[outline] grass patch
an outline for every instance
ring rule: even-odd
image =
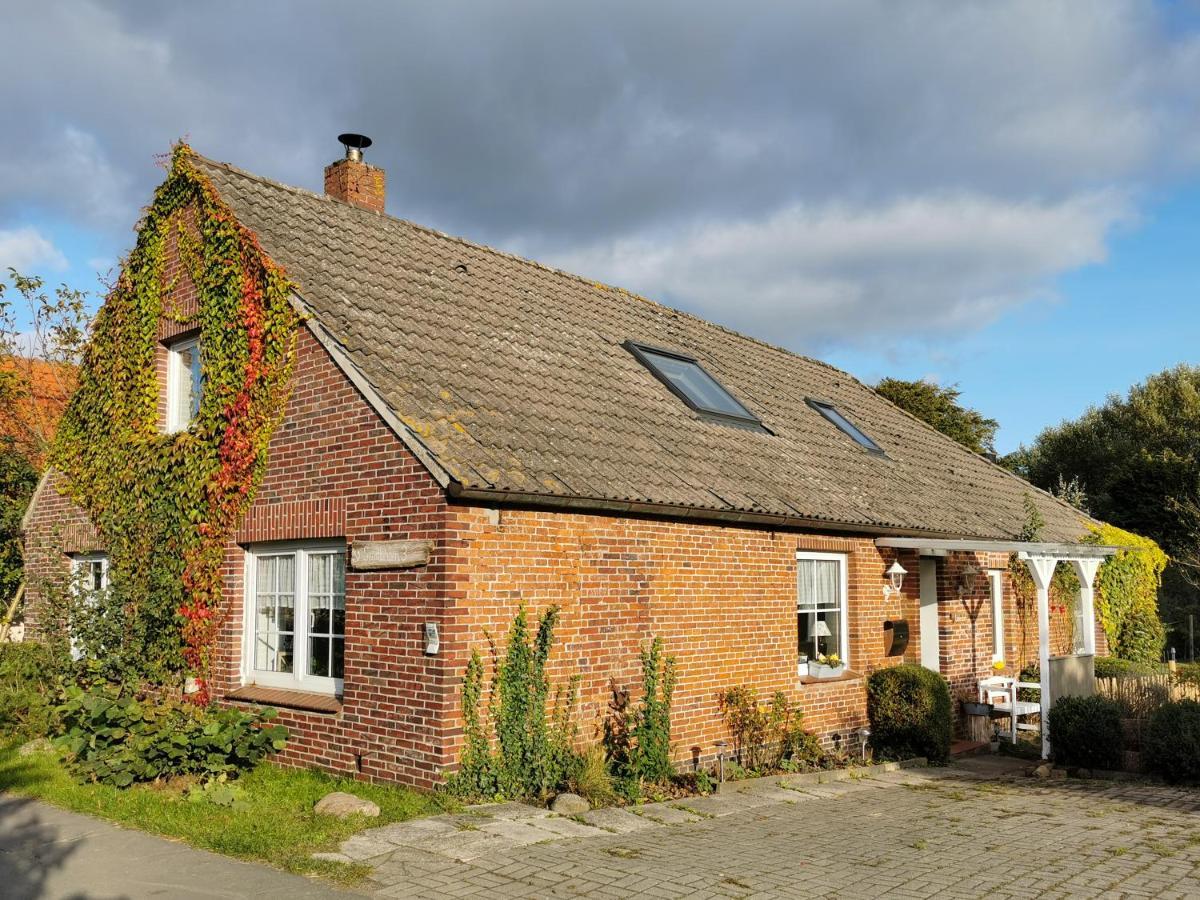
[[[366,875],[367,867],[313,860],[311,853],[336,850],[340,842],[359,830],[445,811],[444,799],[393,785],[373,785],[314,771],[284,769],[265,763],[238,780],[240,802],[233,808],[185,797],[181,790],[159,784],[143,784],[124,789],[98,784],[78,784],[51,753],[18,757],[18,742],[0,746],[0,790],[32,797],[77,812],[92,815],[229,856],[265,863],[298,874],[319,875],[344,883],[353,883]],[[382,814],[373,820],[358,816],[345,820],[313,814],[313,804],[328,792],[342,789],[377,803]]]

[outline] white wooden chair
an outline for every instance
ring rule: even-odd
[[[995,676],[981,680],[978,685],[979,695],[979,702],[990,704],[996,716],[1009,718],[1011,741],[1016,744],[1018,730],[1033,731],[1040,731],[1042,725],[1019,721],[1023,718],[1038,716],[1040,721],[1041,707],[1039,702],[1017,700],[1021,688],[1041,689],[1040,683],[1021,682],[1013,678],[1001,676]]]

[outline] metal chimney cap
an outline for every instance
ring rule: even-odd
[[[355,133],[345,133],[338,135],[339,142],[345,146],[345,158],[355,161],[362,161],[362,151],[368,148],[372,145],[372,140],[368,137],[364,135]]]

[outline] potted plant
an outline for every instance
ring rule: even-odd
[[[810,677],[823,678],[833,678],[842,674],[845,669],[843,662],[837,654],[822,654],[815,661],[810,660],[808,664]]]

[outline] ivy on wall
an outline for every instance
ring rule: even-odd
[[[221,615],[221,572],[225,548],[250,503],[265,467],[269,441],[287,402],[298,317],[289,300],[292,287],[284,272],[268,258],[252,232],[242,226],[193,162],[191,149],[181,142],[172,152],[169,172],[143,219],[136,244],[96,320],[81,370],[79,387],[64,416],[50,459],[63,477],[63,492],[88,512],[109,555],[109,588],[94,614],[107,620],[102,646],[87,646],[88,632],[77,638],[110,676],[168,682],[185,674],[199,679],[197,702],[209,702],[207,680]],[[163,434],[157,415],[161,390],[154,363],[160,317],[181,318],[166,301],[180,276],[166,265],[171,245],[196,287],[199,303],[195,320],[201,344],[204,386],[199,414],[186,432]]]
[[[1087,542],[1123,548],[1099,567],[1096,578],[1095,612],[1104,629],[1112,653],[1120,658],[1141,663],[1159,663],[1166,637],[1165,628],[1158,615],[1157,598],[1163,571],[1168,563],[1168,558],[1155,541],[1107,524],[1091,527]]]

